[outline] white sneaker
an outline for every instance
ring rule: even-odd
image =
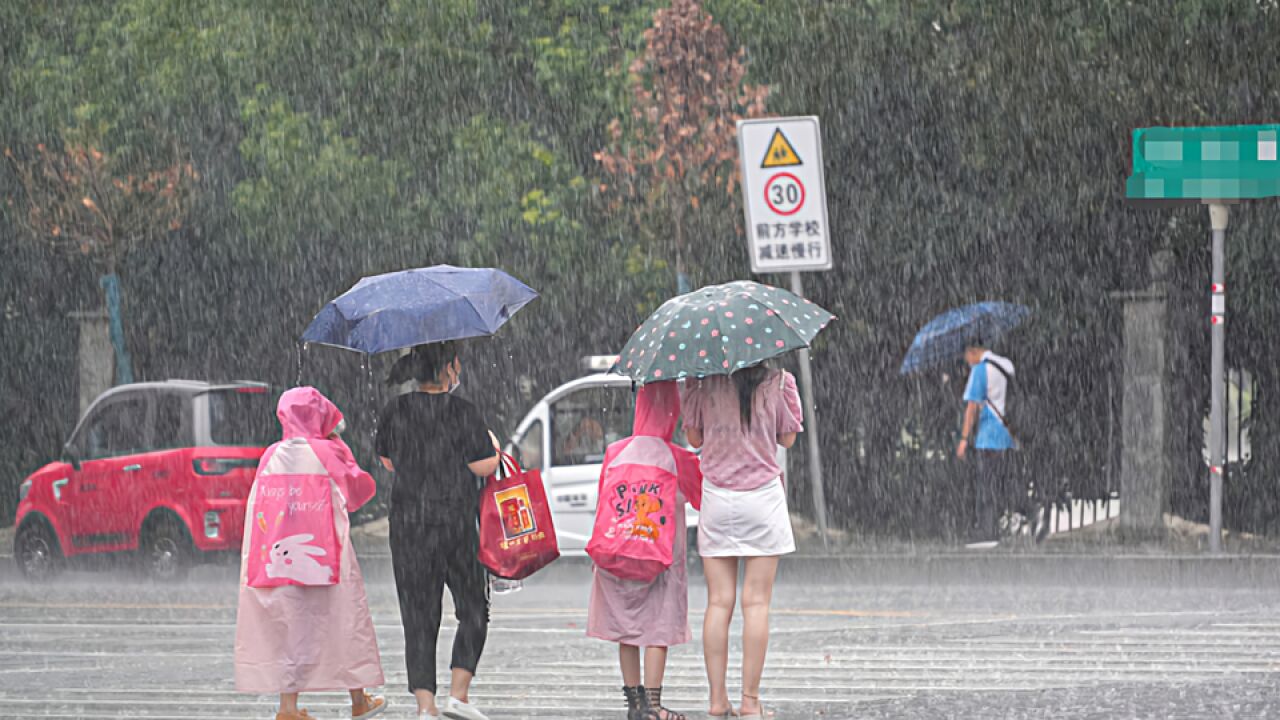
[[[453,720],[489,720],[487,716],[482,713],[472,705],[461,701],[454,697],[450,697],[445,708],[442,713],[444,717]]]
[[[420,711],[417,715],[418,720],[440,720],[441,715],[434,715],[430,714],[426,711]]]

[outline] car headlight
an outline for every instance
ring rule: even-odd
[[[26,480],[20,485],[19,492],[19,502],[25,500],[29,494],[32,487],[32,483],[30,480]]]

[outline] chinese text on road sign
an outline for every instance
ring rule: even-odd
[[[738,121],[739,148],[747,231],[753,271],[759,273],[798,270],[826,270],[832,267],[821,149],[820,126],[816,116]]]

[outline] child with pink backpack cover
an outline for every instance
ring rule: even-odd
[[[619,643],[619,656],[630,717],[651,717],[663,720],[684,717],[661,707],[661,693],[668,647],[691,641],[688,614],[687,542],[684,503],[700,508],[702,478],[696,454],[671,442],[680,412],[679,394],[675,382],[644,384],[637,393],[633,436],[609,445],[603,462],[596,522],[587,552],[596,563],[588,611],[587,636]],[[645,648],[642,678],[640,647]]]
[[[235,644],[235,682],[239,692],[281,695],[277,720],[300,720],[311,717],[297,707],[299,692],[346,690],[351,694],[353,719],[362,720],[381,714],[387,707],[385,698],[372,696],[366,689],[385,684],[361,572],[351,543],[348,513],[370,501],[377,490],[373,478],[359,467],[339,433],[344,419],[338,408],[315,388],[301,386],[282,393],[276,410],[283,429],[283,439],[269,447],[262,459],[247,502]]]

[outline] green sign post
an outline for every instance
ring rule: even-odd
[[[1280,125],[1193,127],[1184,128],[1158,127],[1136,129],[1133,134],[1133,173],[1126,182],[1126,198],[1137,203],[1158,205],[1193,203],[1209,205],[1212,233],[1211,331],[1210,492],[1210,551],[1221,552],[1223,479],[1226,446],[1225,407],[1225,234],[1229,217],[1228,205],[1247,200],[1280,196],[1280,162],[1277,158],[1277,142],[1280,137]]]

